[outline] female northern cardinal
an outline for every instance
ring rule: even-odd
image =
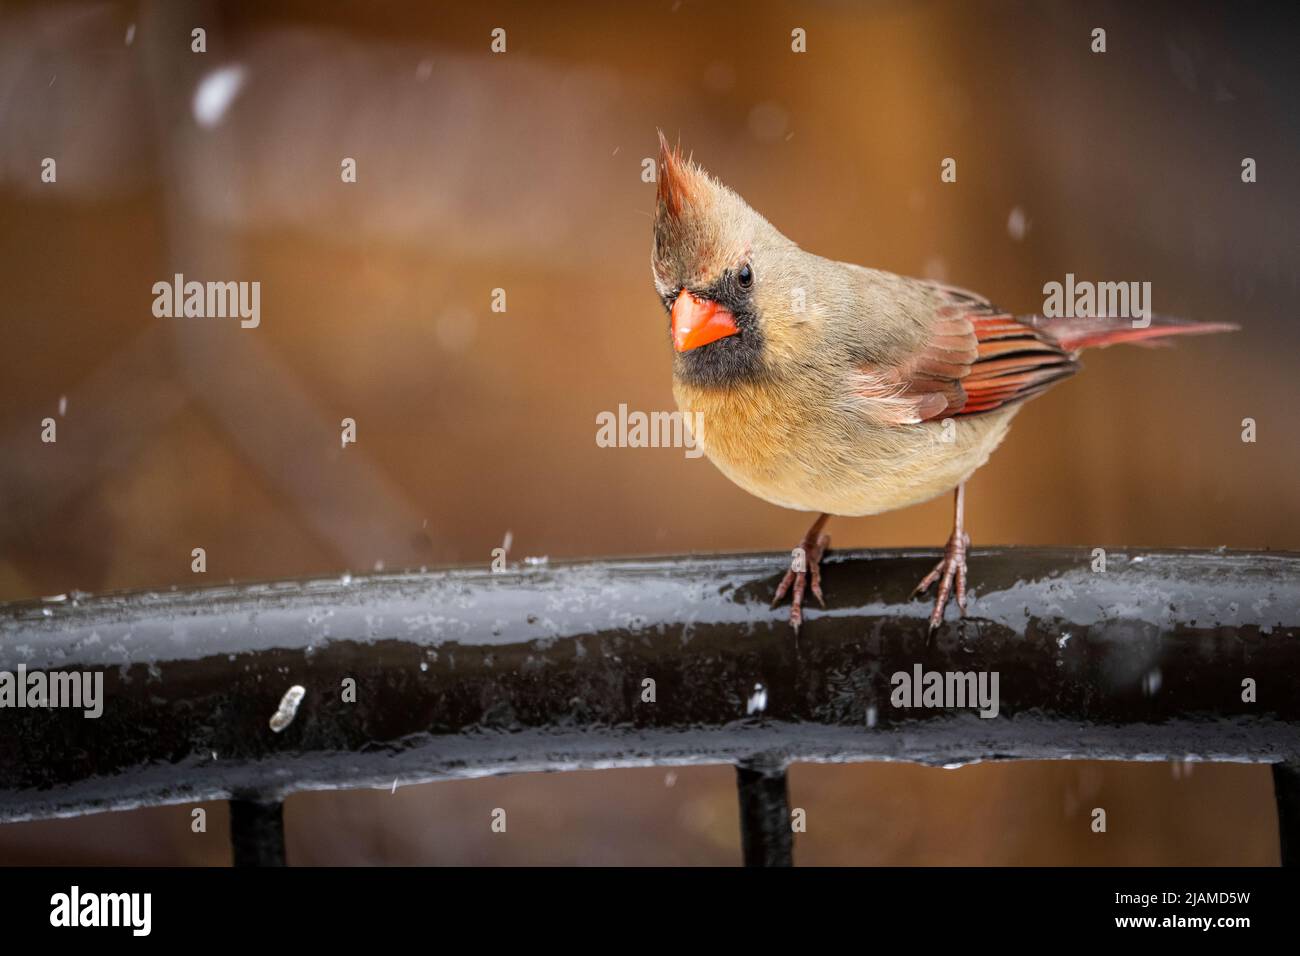
[[[692,422],[702,412],[703,434],[695,437],[724,475],[752,494],[783,507],[821,513],[800,543],[800,556],[779,584],[773,606],[793,587],[790,623],[798,631],[806,585],[824,607],[818,564],[830,541],[822,530],[830,515],[861,516],[906,507],[955,489],[955,524],[941,560],[913,592],[914,597],[940,581],[930,627],[938,627],[955,580],[957,602],[964,615],[968,537],[963,528],[964,484],[1004,437],[1020,403],[1079,370],[1076,354],[1083,348],[1178,334],[1229,331],[1236,326],[1154,318],[1145,328],[1123,318],[1046,319],[1005,314],[974,293],[822,258],[801,250],[730,190],[667,144],[661,131],[652,265],[656,289],[671,317],[676,401]]]

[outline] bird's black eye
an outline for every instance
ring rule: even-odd
[[[738,272],[738,280],[741,286],[748,289],[753,283],[753,273],[749,263],[745,263]]]

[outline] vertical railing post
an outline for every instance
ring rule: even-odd
[[[739,803],[743,864],[748,867],[793,866],[793,837],[788,802],[787,774],[784,765],[773,761],[755,760],[739,763],[736,768]]]
[[[1272,763],[1274,788],[1278,811],[1281,865],[1285,867],[1300,867],[1300,761]]]
[[[255,794],[245,794],[229,799],[230,823],[233,865],[237,867],[286,865],[283,814],[283,802],[278,798],[267,799]]]

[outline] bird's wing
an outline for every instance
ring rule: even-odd
[[[931,285],[937,299],[932,320],[921,346],[902,362],[888,367],[861,368],[856,387],[870,416],[889,424],[906,424],[988,411],[1038,395],[1053,383],[1076,372],[1079,367],[1072,354],[1040,328],[999,310],[977,294],[951,287]]]

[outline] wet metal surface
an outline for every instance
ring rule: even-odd
[[[553,565],[501,573],[465,570],[55,599],[0,606],[0,670],[103,671],[105,703],[97,720],[71,709],[0,709],[0,821],[255,793],[266,802],[296,789],[373,786],[514,771],[685,763],[898,760],[943,764],[1010,758],[1296,760],[1300,748],[1300,555],[1110,551],[1105,573],[1095,573],[1090,550],[992,549],[973,553],[971,618],[927,635],[928,602],[906,596],[937,558],[933,551],[834,553],[824,565],[828,610],[810,608],[797,642],[786,625],[787,610],[767,607],[785,556],[734,556]],[[925,671],[999,672],[999,715],[892,706],[890,676],[918,665]],[[292,720],[276,732],[270,725],[291,687],[305,689]],[[1242,700],[1246,679],[1256,682],[1255,702]]]

